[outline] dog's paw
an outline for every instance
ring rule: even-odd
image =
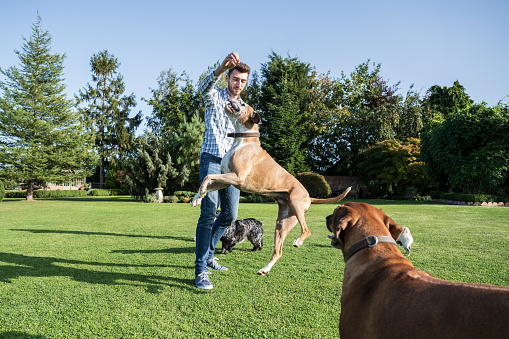
[[[192,205],[192,207],[196,207],[201,204],[201,202],[202,198],[197,194],[193,199],[191,203]]]
[[[259,275],[266,275],[270,272],[268,271],[266,271],[265,268],[263,268],[257,271],[258,276]]]
[[[294,240],[293,245],[295,247],[299,247],[303,245],[303,241],[299,238],[298,238]]]

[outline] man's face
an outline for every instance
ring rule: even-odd
[[[245,87],[247,83],[248,73],[242,73],[236,70],[233,70],[230,76],[227,76],[228,88],[228,92],[231,97],[237,100],[239,96]]]

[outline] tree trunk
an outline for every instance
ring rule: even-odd
[[[105,188],[105,186],[104,169],[105,159],[101,159],[100,168],[100,174],[99,172],[100,180],[100,188],[103,189]]]
[[[26,201],[34,201],[33,197],[34,189],[34,182],[29,182],[28,185],[27,190]]]

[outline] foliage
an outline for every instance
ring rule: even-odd
[[[501,105],[491,108],[483,104],[477,104],[463,111],[446,115],[443,122],[438,122],[428,125],[422,136],[422,152],[421,157],[426,165],[425,169],[428,176],[437,188],[444,190],[458,188],[474,193],[488,192],[496,186],[507,182],[509,167],[509,116],[509,107]]]
[[[5,195],[5,189],[4,184],[1,180],[0,183],[0,201],[1,203]]]
[[[365,153],[365,160],[359,164],[359,175],[363,181],[369,182],[370,188],[377,190],[376,185],[381,185],[379,192],[385,192],[385,194],[378,197],[383,197],[388,194],[403,195],[409,186],[415,188],[416,194],[420,194],[429,188],[429,184],[425,175],[424,168],[424,164],[419,160],[420,152],[420,139],[411,138],[402,143],[395,139],[382,141],[368,148]]]
[[[132,149],[135,131],[142,121],[141,111],[130,119],[131,108],[136,105],[134,92],[128,96],[124,95],[125,87],[123,77],[117,71],[120,64],[116,58],[104,50],[92,56],[90,61],[93,85],[89,84],[75,96],[77,105],[86,105],[78,108],[86,124],[88,131],[95,136],[95,146],[100,158],[100,185],[104,188],[104,175],[110,162],[118,161],[122,163],[126,153]]]
[[[187,169],[180,171],[174,167],[174,162],[171,155],[173,151],[170,147],[169,143],[162,138],[150,133],[146,133],[136,139],[132,156],[127,162],[126,167],[127,174],[126,181],[130,189],[131,195],[140,198],[145,196],[150,193],[154,192],[155,188],[160,187],[164,188],[166,193],[171,186],[167,187],[168,181],[176,179],[181,185],[188,179],[189,173]]]
[[[87,195],[87,192],[84,190],[35,190],[33,193],[34,198],[57,198],[78,197],[83,197]],[[27,194],[27,191],[7,191],[5,197],[8,198],[26,198]]]
[[[305,187],[311,197],[316,198],[328,198],[331,194],[331,190],[330,186],[326,181],[323,175],[318,174],[310,172],[302,172],[295,176],[298,181]]]
[[[108,169],[107,174],[105,185],[106,189],[120,189],[124,188],[126,172],[125,173],[124,165],[117,161],[112,163],[111,162]]]
[[[170,195],[173,191],[195,189],[199,182],[199,155],[204,127],[203,123],[196,112],[188,122],[186,117],[178,128],[178,132],[173,132],[164,138],[148,133],[137,138],[132,156],[127,163],[126,170],[127,174],[126,181],[130,188],[132,196],[143,197],[153,192],[156,187],[164,187],[164,195]]]
[[[432,199],[440,199],[453,201],[468,202],[509,202],[509,197],[507,196],[496,195],[488,194],[475,194],[461,193],[447,192],[433,191],[429,193]]]
[[[190,120],[196,111],[203,113],[203,107],[201,107],[200,95],[185,72],[179,76],[170,69],[161,73],[157,80],[158,84],[158,89],[151,89],[152,97],[150,100],[144,99],[152,108],[152,115],[147,118],[147,125],[154,134],[164,136],[177,131],[179,127],[184,121],[184,119]]]
[[[129,191],[125,189],[92,189],[90,195],[95,196],[112,196],[125,195],[129,195]]]
[[[310,68],[309,64],[301,62],[296,58],[283,58],[273,52],[269,57],[269,62],[263,64],[261,69],[262,79],[259,108],[261,110],[264,123],[261,138],[263,148],[284,168],[292,174],[309,170],[306,155],[306,147],[309,111]]]
[[[63,75],[63,61],[66,55],[50,54],[51,38],[49,32],[41,30],[41,19],[39,16],[32,28],[32,36],[28,39],[24,39],[23,51],[15,51],[20,61],[19,66],[0,70],[7,80],[0,83],[3,95],[0,99],[0,174],[3,178],[26,184],[28,188],[26,200],[32,200],[35,185],[68,180],[77,176],[82,177],[90,172],[90,166],[95,163],[96,158],[91,151],[93,139],[84,129],[78,115],[72,111],[72,101],[66,99]]]
[[[455,81],[452,87],[448,87],[446,86],[442,87],[435,85],[429,88],[427,93],[428,97],[427,106],[433,110],[443,115],[447,115],[453,113],[455,113],[468,108],[473,104],[473,102],[465,91],[465,88],[459,84],[459,81]]]
[[[178,131],[168,136],[168,141],[173,149],[173,157],[176,164],[180,168],[187,168],[189,172],[189,178],[183,183],[179,189],[182,190],[197,191],[199,184],[199,164],[200,152],[202,141],[203,132],[205,127],[203,121],[199,116],[198,112],[197,112],[189,119],[185,118],[178,128]],[[178,185],[174,185],[172,190],[177,189]]]
[[[261,80],[256,69],[249,74],[248,83],[244,90],[241,94],[241,98],[250,105],[253,109],[258,110],[260,106],[261,94]]]
[[[251,194],[242,192],[242,193],[239,200],[240,203],[273,203],[275,200],[271,197],[258,194]]]
[[[365,63],[358,65],[348,78],[343,72],[340,79],[330,79],[328,75],[322,76],[315,75],[311,95],[311,105],[313,109],[314,125],[319,127],[310,147],[310,151],[314,168],[323,173],[334,175],[356,175],[358,164],[363,160],[363,150],[379,141],[395,138],[399,114],[398,106],[401,102],[402,98],[396,95],[399,83],[391,86],[381,77],[380,72],[381,64],[374,65],[371,70],[369,60]]]

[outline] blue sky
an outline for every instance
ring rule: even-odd
[[[150,115],[151,109],[140,98],[150,98],[150,88],[156,88],[158,75],[169,68],[178,73],[186,71],[194,82],[210,66],[233,51],[238,52],[241,60],[258,71],[272,51],[285,57],[289,55],[312,65],[321,73],[330,72],[333,77],[340,77],[342,71],[349,75],[357,65],[368,60],[382,64],[382,76],[392,84],[401,81],[400,93],[404,94],[412,84],[422,95],[431,85],[450,86],[458,79],[474,101],[495,105],[500,101],[509,102],[509,25],[507,21],[509,0],[459,1],[436,0],[424,1],[275,1],[161,1],[149,0],[139,1],[1,0],[0,5],[0,67],[4,69],[19,64],[14,50],[21,50],[23,37],[29,38],[38,10],[42,20],[42,28],[52,34],[52,53],[66,53],[64,74],[69,98],[91,82],[90,57],[105,48],[120,61],[119,71],[124,77],[127,95],[134,92],[138,105],[135,111],[142,110],[145,115]]]

